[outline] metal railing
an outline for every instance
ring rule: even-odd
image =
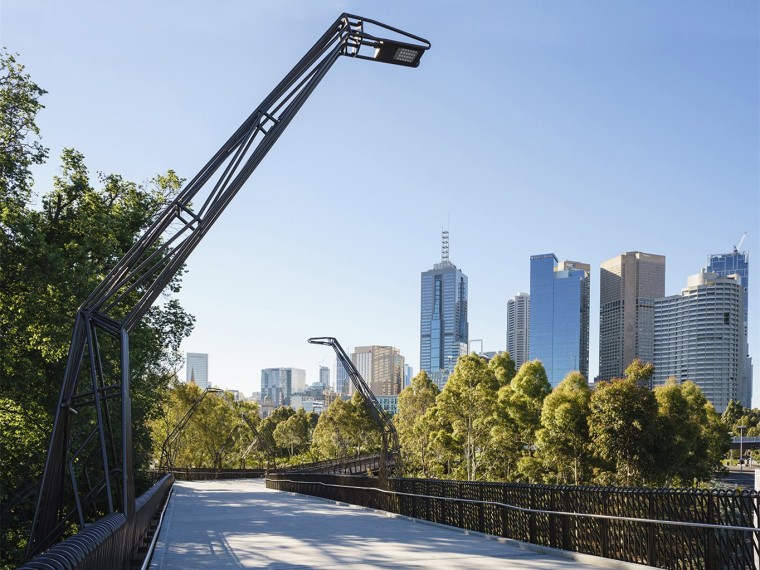
[[[169,473],[173,475],[176,480],[187,481],[214,480],[240,479],[255,478],[263,478],[267,472],[265,469],[225,469],[203,468],[189,468],[173,467],[173,468],[162,470],[152,470],[148,471],[148,475],[153,479],[157,479]]]
[[[306,494],[387,511],[415,518],[545,546],[664,568],[693,569],[757,569],[758,545],[757,519],[760,496],[756,491],[716,491],[692,489],[640,489],[558,486],[430,480],[426,479],[389,479],[387,488],[377,487],[378,480],[370,478],[291,473],[268,475],[266,484],[269,488]]]
[[[380,465],[380,453],[342,458],[325,460],[277,470],[283,472],[304,472],[343,475],[366,475],[368,471],[374,473],[378,472]]]
[[[54,569],[101,570],[105,568],[129,568],[132,562],[141,558],[141,549],[145,546],[152,522],[167,498],[175,478],[171,474],[167,474],[136,500],[134,518],[129,522],[123,513],[112,513],[89,525],[75,535],[57,544],[24,564],[20,569]]]

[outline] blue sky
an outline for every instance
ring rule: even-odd
[[[440,232],[447,219],[451,235],[451,260],[468,275],[470,339],[482,339],[485,350],[505,349],[506,299],[529,288],[529,256],[545,253],[592,264],[591,375],[598,369],[598,264],[625,251],[656,253],[667,257],[666,294],[676,294],[705,263],[708,254],[730,251],[745,230],[750,233],[742,249],[750,250],[750,350],[760,371],[760,274],[754,267],[760,236],[759,7],[755,0],[716,2],[649,1],[459,2],[344,1],[110,2],[4,0],[0,13],[2,45],[18,54],[35,80],[48,91],[38,122],[52,158],[35,172],[39,193],[49,189],[64,146],[83,151],[91,172],[117,173],[140,182],[170,168],[190,179],[342,11],[361,14],[427,38],[434,44],[417,70],[347,59],[338,62],[190,260],[180,300],[198,318],[195,332],[182,349],[209,353],[211,382],[248,393],[259,388],[261,367],[292,366],[307,369],[307,382],[315,381],[320,363],[334,367],[332,352],[305,343],[309,336],[335,335],[344,346],[395,344],[417,372],[419,365],[419,275],[440,259]]]

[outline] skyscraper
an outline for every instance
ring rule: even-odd
[[[741,289],[738,276],[723,277],[711,272],[704,272],[688,278],[687,285],[679,294],[655,300],[654,357],[655,375],[653,385],[662,385],[672,376],[680,381],[691,380],[701,388],[706,398],[711,401],[719,413],[724,411],[729,401],[738,399],[740,382],[741,343],[744,339],[743,332]]]
[[[577,370],[588,377],[590,289],[590,268],[588,264],[571,261],[558,262],[555,254],[531,255],[529,354],[530,360],[539,359],[543,364],[552,387],[557,386],[569,372]]]
[[[204,353],[186,353],[186,382],[192,382],[196,384],[203,390],[209,386],[208,379],[208,354]]]
[[[420,369],[425,370],[438,387],[442,388],[452,371],[459,357],[466,354],[468,349],[468,331],[467,310],[468,284],[467,277],[449,259],[449,238],[448,231],[442,231],[442,262],[434,264],[433,269],[421,273]]]
[[[330,371],[329,367],[323,366],[319,366],[319,382],[325,386],[326,388],[330,388],[331,384],[330,383]]]
[[[306,373],[304,369],[290,368],[269,368],[261,370],[261,394],[262,402],[266,399],[270,400],[275,408],[282,406],[287,406],[291,405],[291,398],[294,393],[303,393],[305,389],[305,383]]]
[[[413,366],[406,364],[404,366],[404,378],[403,389],[411,385],[411,381],[414,376]]]
[[[388,396],[398,394],[402,389],[404,374],[404,357],[400,355],[399,349],[391,346],[372,345],[372,346],[357,347],[350,355],[351,360],[375,396]]]
[[[742,313],[743,327],[740,351],[740,378],[737,396],[743,406],[751,407],[753,368],[748,345],[748,292],[749,258],[748,252],[739,252],[735,247],[732,253],[710,255],[706,271],[715,273],[724,277],[732,275],[737,275],[742,297]]]
[[[665,296],[665,256],[638,252],[627,252],[602,263],[600,273],[600,320],[599,343],[599,378],[605,380],[622,376],[626,368],[637,358],[645,362],[654,362],[654,300]]]
[[[340,360],[336,358],[336,392],[342,397],[348,398],[353,392],[351,380],[346,370]]]
[[[507,325],[506,348],[514,362],[517,369],[525,362],[529,360],[530,301],[530,294],[521,292],[507,302]]]

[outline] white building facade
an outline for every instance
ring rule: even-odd
[[[512,359],[515,363],[517,370],[524,363],[529,360],[530,300],[530,296],[528,293],[520,292],[507,302],[507,326],[506,349]]]
[[[679,294],[655,300],[654,324],[654,385],[662,385],[671,377],[681,381],[691,380],[697,384],[719,413],[725,409],[730,400],[738,398],[741,378],[741,343],[743,339],[743,313],[741,287],[735,276],[722,277],[715,273],[704,272],[688,278],[687,285]]]

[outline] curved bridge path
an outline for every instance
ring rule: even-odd
[[[163,569],[216,568],[263,568],[272,570],[310,568],[336,569],[429,568],[438,570],[486,568],[515,569],[552,569],[629,568],[633,566],[586,556],[574,559],[523,549],[515,542],[503,542],[448,527],[420,522],[376,511],[268,489],[262,480],[244,480],[177,482],[166,512],[150,567]]]

